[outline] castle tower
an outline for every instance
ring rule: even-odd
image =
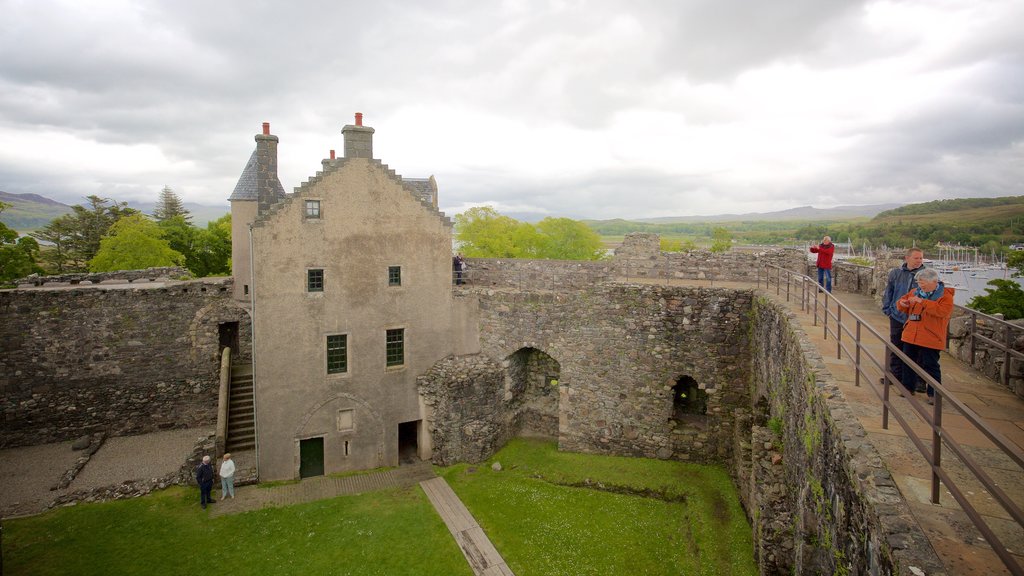
[[[232,217],[232,271],[234,279],[234,297],[239,300],[249,300],[251,292],[251,272],[249,234],[249,226],[272,205],[286,196],[277,174],[277,153],[278,137],[270,133],[269,122],[263,122],[262,133],[255,136],[256,147],[246,165],[229,199]]]

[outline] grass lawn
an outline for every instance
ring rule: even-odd
[[[234,574],[472,575],[457,545],[419,487],[390,490],[215,518],[199,508],[197,488],[174,488],[137,499],[74,506],[27,518],[3,521],[3,567],[5,575],[100,575],[157,574],[161,575]],[[494,472],[488,464],[453,466],[440,471],[473,513],[517,576],[682,574],[755,575],[750,531],[729,477],[722,469],[654,460],[559,453],[553,442],[515,439],[490,461],[501,461],[504,471]]]
[[[419,487],[330,499],[286,508],[276,508],[210,519],[198,505],[198,488],[175,488],[141,498],[65,508],[34,517],[3,522],[3,568],[6,575],[115,575],[270,574],[395,575],[400,574],[473,575],[453,538]]]
[[[474,515],[516,576],[543,575],[623,575],[660,574],[757,575],[750,528],[729,475],[722,469],[667,461],[588,455],[558,452],[554,443],[516,438],[484,465],[474,466],[461,464],[446,469],[442,474]],[[495,473],[489,464],[499,461],[504,469]]]

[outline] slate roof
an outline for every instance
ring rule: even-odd
[[[419,178],[403,178],[402,181],[406,188],[411,190],[421,198],[431,202],[433,201],[433,189],[430,183],[429,179]]]
[[[258,167],[257,150],[254,150],[247,163],[228,201],[243,200],[247,200],[258,201],[258,196],[257,183]],[[279,180],[275,178],[273,183],[275,190],[275,197],[279,199],[285,197],[286,194]]]

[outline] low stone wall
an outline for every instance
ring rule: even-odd
[[[619,279],[663,279],[744,282],[753,283],[757,281],[765,263],[804,273],[806,268],[805,259],[801,251],[790,249],[740,250],[718,253],[701,250],[673,253],[659,251],[659,235],[635,233],[627,235],[624,242],[610,259],[595,261],[528,260],[514,259],[467,259],[466,283],[476,287],[509,288],[524,290],[570,290],[585,289],[601,282]]]
[[[948,353],[996,382],[1003,383],[1004,366],[1007,362],[1007,356],[1004,351],[980,340],[975,341],[974,353],[972,359],[969,334],[971,329],[971,320],[967,309],[957,307],[949,325]],[[989,318],[979,315],[974,327],[976,334],[1004,344],[1008,342],[1010,348],[1018,352],[1024,352],[1024,320],[1016,320],[1008,322],[1009,326],[1000,321],[1002,314]],[[1009,372],[1008,389],[1019,397],[1024,398],[1024,361],[1011,356],[1009,358]]]
[[[193,274],[188,270],[181,267],[159,267],[140,270],[127,270],[98,273],[73,273],[45,276],[33,275],[14,281],[17,286],[39,286],[61,284],[77,285],[82,284],[98,284],[106,282],[126,282],[168,280],[172,279],[179,280],[191,278]]]
[[[216,422],[220,323],[238,322],[240,348],[247,359],[251,350],[248,314],[232,300],[227,279],[179,283],[161,288],[102,289],[81,287],[58,290],[0,290],[0,419],[0,447],[42,444],[76,438],[85,433],[103,431],[115,436],[150,432],[162,429],[190,427]]]
[[[818,352],[785,307],[761,296],[754,300],[751,336],[760,345],[752,347],[752,382],[759,407],[749,441],[742,441],[737,451],[750,459],[736,459],[741,497],[753,524],[758,556],[762,562],[762,573],[829,574],[909,574],[911,565],[931,575],[943,570],[874,447],[866,439],[865,431],[844,400],[843,394],[828,372]]]
[[[875,267],[855,264],[836,259],[833,263],[832,276],[832,286],[834,291],[853,293],[874,296],[878,291]],[[814,262],[807,262],[805,275],[817,281],[817,268]]]

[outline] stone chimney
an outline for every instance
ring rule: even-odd
[[[341,131],[344,139],[344,158],[362,158],[373,159],[372,140],[373,128],[362,126],[362,113],[355,113],[355,125],[345,125]]]
[[[255,135],[256,147],[257,170],[256,177],[256,185],[258,205],[258,214],[264,214],[279,198],[280,182],[278,178],[278,161],[277,148],[279,140],[277,136],[270,134],[270,123],[265,121],[262,125],[262,134]]]

